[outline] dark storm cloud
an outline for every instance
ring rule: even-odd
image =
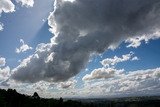
[[[127,39],[129,37],[146,34],[146,35],[150,35],[156,31],[160,28],[160,0],[77,0],[73,2],[66,1],[60,0],[55,0],[54,11],[50,15],[48,19],[48,24],[50,25],[51,29],[55,36],[51,39],[51,43],[39,45],[35,54],[24,60],[18,67],[13,70],[14,72],[12,78],[19,81],[31,82],[35,82],[43,80],[48,81],[57,82],[61,81],[65,81],[79,73],[85,67],[88,62],[90,56],[95,53],[101,53],[108,49],[109,45],[116,45]]]

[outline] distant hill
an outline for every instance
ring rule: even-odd
[[[150,96],[144,97],[132,97],[126,98],[102,99],[89,99],[69,100],[69,99],[64,101],[62,98],[58,99],[52,99],[54,98],[49,99],[41,98],[39,97],[38,93],[35,92],[33,95],[34,96],[30,96],[22,94],[17,93],[16,90],[10,89],[6,90],[0,89],[0,107],[160,107],[160,97],[156,96],[148,97]]]

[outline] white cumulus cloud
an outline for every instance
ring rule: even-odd
[[[34,3],[34,0],[16,0],[17,2],[22,4],[22,6],[31,7],[33,7]]]
[[[10,1],[12,0],[0,0],[0,14],[3,12],[7,13],[12,12],[16,11],[15,10],[15,5]]]
[[[33,48],[29,46],[25,43],[23,39],[20,39],[20,43],[23,44],[18,48],[16,48],[16,53],[20,53],[25,52],[29,50],[32,50]]]
[[[113,68],[97,68],[99,69],[95,69],[90,73],[92,74],[86,74],[83,78],[84,81],[87,80],[103,79],[107,79],[112,78],[115,76],[115,73],[122,72],[124,71],[122,70],[117,70]]]
[[[124,62],[130,60],[138,60],[138,57],[137,56],[133,56],[134,54],[135,53],[131,52],[128,54],[122,55],[122,57],[119,57],[115,56],[112,58],[107,58],[101,61],[101,63],[104,67],[108,67],[116,65],[117,63]]]
[[[121,55],[123,56],[121,57],[114,56],[113,58],[108,58],[104,59],[101,61],[99,62],[101,63],[103,67],[101,68],[95,69],[89,74],[87,74],[81,79],[85,81],[88,80],[102,79],[106,79],[113,78],[117,76],[117,74],[120,75],[118,74],[123,74],[124,70],[125,69],[121,69],[119,70],[115,69],[115,65],[118,63],[121,63],[127,61],[132,61],[139,60],[139,59],[136,55],[135,57],[133,52],[128,53],[130,54]]]

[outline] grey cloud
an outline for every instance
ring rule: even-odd
[[[0,82],[6,80],[10,77],[10,69],[7,65],[7,67],[0,68]]]
[[[21,63],[18,67],[13,70],[14,72],[11,77],[16,80],[20,81],[33,82],[37,82],[42,80],[56,82],[65,81],[79,73],[85,67],[89,60],[89,57],[94,53],[101,53],[107,50],[110,45],[118,44],[130,37],[146,34],[151,35],[155,32],[160,28],[160,0],[77,0],[73,2],[66,1],[60,0],[55,0],[55,6],[54,10],[50,15],[48,19],[48,24],[51,26],[50,31],[54,32],[55,37],[51,38],[51,43],[40,45],[47,48],[42,48],[44,51],[37,50],[34,55],[30,56],[27,62]],[[51,59],[53,60],[46,61],[46,59]]]

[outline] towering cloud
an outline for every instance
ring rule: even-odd
[[[50,27],[50,31],[54,33],[54,37],[52,38],[50,43],[46,44],[41,44],[37,46],[37,49],[34,55],[32,55],[23,61],[18,67],[13,70],[12,78],[19,81],[32,82],[37,82],[41,80],[56,82],[61,81],[65,81],[79,73],[85,66],[88,62],[90,56],[94,53],[101,53],[107,50],[111,45],[116,46],[127,39],[132,37],[144,35],[151,35],[160,30],[160,0],[77,0],[73,1],[59,0],[55,0],[54,7],[54,11],[50,15],[48,19],[48,23]]]

